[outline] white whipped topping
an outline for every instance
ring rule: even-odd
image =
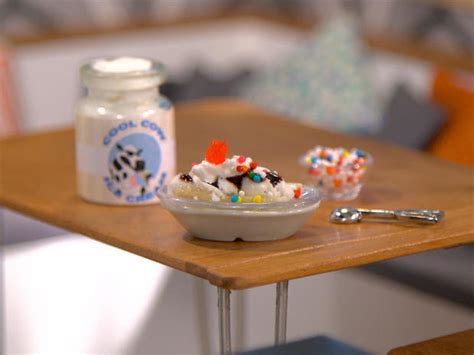
[[[233,156],[232,158],[226,160],[221,164],[214,164],[204,160],[199,164],[194,165],[189,173],[192,178],[192,183],[180,179],[180,175],[176,176],[171,182],[169,186],[170,192],[176,196],[187,197],[196,197],[199,199],[215,201],[228,201],[231,195],[237,195],[247,202],[252,202],[253,197],[260,195],[263,202],[280,201],[287,201],[291,199],[295,196],[295,188],[301,188],[301,185],[288,184],[282,180],[273,186],[270,180],[266,178],[267,174],[270,170],[264,167],[258,166],[251,169],[253,160],[248,157]],[[232,182],[226,178],[236,177],[244,174],[243,167],[261,177],[259,181],[255,181],[248,176],[243,177],[240,189]]]
[[[138,71],[145,71],[150,69],[152,65],[151,61],[146,59],[134,57],[121,57],[109,60],[105,59],[101,59],[94,62],[92,66],[96,70],[105,73],[126,73]]]
[[[209,183],[213,183],[220,177],[224,178],[236,175],[237,160],[233,158],[231,159],[227,159],[221,164],[217,165],[204,160],[199,164],[194,165],[190,171],[190,175],[199,177],[203,181]]]

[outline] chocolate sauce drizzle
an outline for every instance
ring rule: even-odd
[[[180,177],[180,179],[186,182],[193,182],[193,178],[188,174],[181,174]]]
[[[282,177],[275,171],[271,171],[266,173],[266,178],[269,180],[273,187],[274,187],[279,183],[282,181]]]
[[[227,180],[228,181],[234,184],[238,189],[239,190],[241,190],[243,178],[248,175],[246,172],[245,174],[239,175],[234,176],[226,178]]]
[[[238,189],[240,191],[242,187],[242,183],[244,178],[249,176],[249,172],[246,173],[229,177],[226,178],[226,180],[235,185]],[[283,180],[282,178],[276,171],[266,172],[266,177],[274,187]],[[179,177],[185,181],[192,182],[192,177],[186,174],[184,174]],[[217,188],[219,188],[217,179],[212,183],[208,183]],[[265,179],[263,179],[258,182],[261,182]]]

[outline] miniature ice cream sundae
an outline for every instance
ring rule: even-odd
[[[241,155],[227,156],[227,145],[221,141],[212,141],[207,150],[203,162],[193,165],[189,172],[175,176],[167,187],[159,191],[158,195],[162,206],[174,215],[179,222],[192,236],[215,241],[260,241],[277,240],[291,236],[309,219],[319,205],[320,201],[318,190],[310,186],[285,182],[283,178],[275,171],[258,165],[252,158]]]
[[[301,197],[302,185],[285,182],[281,176],[275,171],[258,165],[252,158],[237,154],[227,159],[227,147],[225,142],[213,140],[207,149],[204,160],[200,164],[195,164],[187,174],[179,174],[173,178],[168,187],[170,194],[176,197],[186,198],[203,201],[239,203],[265,203],[289,201]]]

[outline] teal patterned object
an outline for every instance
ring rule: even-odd
[[[376,133],[381,123],[382,115],[368,76],[366,67],[367,57],[355,23],[351,18],[341,17],[321,26],[296,52],[275,68],[261,73],[253,80],[242,87],[241,93],[243,97],[263,107],[289,117],[335,131],[354,133]]]

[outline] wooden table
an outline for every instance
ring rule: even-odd
[[[388,355],[454,355],[452,354],[461,355],[470,355],[474,354],[474,329],[470,329],[465,331],[428,340],[418,343],[408,345],[397,348],[390,351]]]
[[[289,181],[299,180],[301,171],[296,159],[308,149],[317,144],[333,146],[356,147],[372,152],[375,161],[366,186],[357,200],[350,203],[358,207],[411,208],[444,209],[447,217],[441,224],[430,226],[420,226],[386,223],[365,223],[345,226],[329,224],[328,213],[342,202],[324,202],[307,224],[293,236],[285,240],[259,243],[236,242],[232,243],[207,241],[194,238],[181,227],[168,212],[157,205],[137,207],[113,207],[86,203],[77,196],[75,187],[74,137],[72,129],[14,137],[0,142],[0,204],[25,214],[70,230],[205,279],[219,288],[220,312],[223,337],[229,341],[229,289],[243,289],[277,282],[277,295],[276,340],[283,343],[286,332],[286,304],[288,280],[361,265],[440,248],[447,248],[474,242],[473,169],[442,161],[422,153],[396,147],[365,138],[355,138],[308,127],[282,119],[251,106],[234,100],[210,100],[177,106],[177,149],[179,170],[188,171],[192,161],[201,161],[205,149],[212,138],[221,138],[227,141],[231,153],[253,156],[260,164],[276,169]]]

